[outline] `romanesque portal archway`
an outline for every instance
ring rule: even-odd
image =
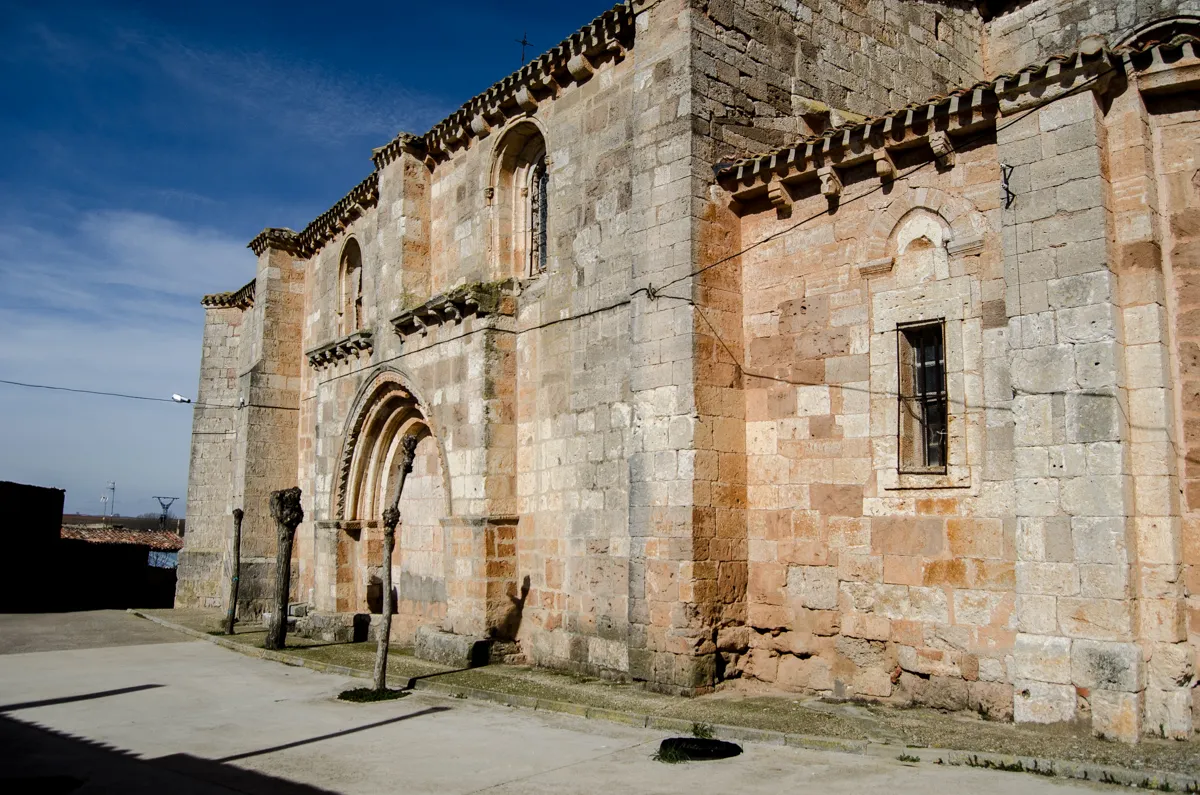
[[[382,513],[394,497],[401,441],[408,435],[418,439],[413,469],[406,480],[399,504],[401,523],[397,529],[396,549],[391,564],[396,600],[395,631],[402,637],[411,634],[420,623],[440,623],[446,611],[446,544],[442,519],[449,513],[441,450],[418,400],[394,373],[385,373],[364,392],[345,440],[338,504],[342,530],[338,536],[337,611],[381,613]]]

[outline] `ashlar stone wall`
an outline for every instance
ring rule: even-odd
[[[179,568],[176,590],[176,603],[190,606],[221,607],[227,595],[221,592],[221,584],[228,576],[229,549],[232,532],[233,489],[232,466],[237,414],[224,406],[237,406],[239,397],[240,345],[245,309],[237,306],[211,308],[207,310],[202,346],[200,376],[194,409],[187,499],[188,543],[181,555],[184,564]]]
[[[1177,17],[1200,17],[1200,2],[1196,0],[1033,0],[1028,2],[1010,4],[1010,8],[986,23],[986,56],[984,65],[989,76],[1012,72],[1028,64],[1073,51],[1082,38],[1092,35],[1104,35],[1111,46],[1124,44],[1141,30],[1158,22]]]
[[[1132,741],[1144,734],[1191,737],[1196,646],[1188,631],[1191,528],[1183,484],[1192,402],[1186,388],[1187,356],[1171,350],[1188,342],[1188,214],[1195,201],[1196,111],[1187,94],[1186,48],[1170,59],[1151,53],[1126,56],[1115,77],[1103,60],[1023,96],[1011,93],[998,102],[994,125],[957,139],[954,154],[880,184],[870,164],[840,169],[839,191],[822,178],[756,192],[740,183],[741,253],[748,471],[749,601],[746,642],[724,647],[732,670],[788,688],[962,708],[1033,723],[1086,719],[1100,736]],[[945,474],[907,474],[898,468],[898,328],[916,321],[939,321],[944,326],[949,456]]]
[[[953,170],[924,169],[888,190],[842,208],[743,255],[749,550],[749,635],[736,663],[747,675],[785,687],[848,696],[910,700],[958,710],[972,705],[1000,718],[1012,714],[1012,691],[1006,671],[1014,649],[1016,530],[1012,454],[1013,440],[996,145],[986,140],[959,153]],[[944,321],[949,417],[949,465],[944,475],[899,473],[897,325],[925,320]],[[759,241],[825,209],[827,199],[812,189],[783,219],[770,210],[744,216],[741,239]]]

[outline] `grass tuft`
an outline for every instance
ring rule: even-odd
[[[677,764],[689,761],[689,757],[677,748],[670,746],[664,747],[660,747],[651,757],[653,760],[667,764]]]
[[[693,737],[701,739],[714,739],[714,728],[711,724],[699,722],[693,722],[692,727],[692,733]]]

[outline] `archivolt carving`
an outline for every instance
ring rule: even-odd
[[[912,211],[921,209],[939,217],[948,229],[948,237],[941,243],[951,243],[960,240],[985,238],[989,230],[986,218],[970,200],[935,188],[925,187],[902,190],[886,209],[876,213],[865,235],[860,241],[856,262],[865,263],[897,255],[895,234],[902,222]]]
[[[341,520],[368,519],[364,512],[379,513],[383,505],[361,504],[364,494],[373,494],[377,500],[390,489],[390,462],[400,439],[405,435],[434,435],[442,463],[443,490],[446,500],[446,515],[450,515],[450,482],[446,458],[439,434],[423,402],[409,386],[412,381],[397,370],[387,369],[378,373],[366,383],[357,396],[346,427],[336,473],[335,518]]]

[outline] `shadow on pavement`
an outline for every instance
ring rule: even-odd
[[[410,719],[440,712],[449,711],[449,707],[431,707],[416,712],[344,730],[254,751],[237,754],[225,757],[215,761],[224,763],[267,754],[351,734]]]
[[[73,696],[70,696],[5,705],[0,705],[0,713],[76,702],[95,699],[164,687],[164,685],[156,684],[148,684]]]
[[[143,759],[134,753],[120,748],[22,721],[8,715],[0,715],[0,791],[8,795],[65,795],[82,789],[136,794],[169,792],[173,795],[204,795],[235,792],[250,795],[332,795],[332,791],[237,767],[231,761],[267,754],[438,712],[447,711],[448,707],[434,707],[398,717],[308,739],[215,760],[201,758],[186,754],[175,754],[153,759]],[[92,696],[99,697],[126,691],[110,691]]]

